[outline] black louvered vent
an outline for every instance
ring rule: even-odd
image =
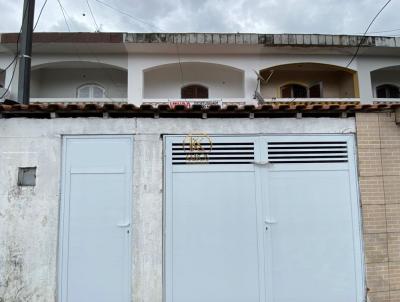
[[[271,163],[338,163],[347,162],[348,160],[347,142],[268,142],[268,161]]]
[[[242,142],[240,143],[200,143],[195,145],[187,143],[173,143],[172,148],[172,161],[173,165],[202,164],[250,164],[254,162],[254,142]]]

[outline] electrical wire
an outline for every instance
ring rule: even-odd
[[[394,29],[386,30],[378,31],[368,32],[368,34],[373,34],[384,33],[395,32],[400,31],[400,28],[396,28],[398,29]],[[354,33],[354,35],[361,35],[364,33]]]
[[[16,47],[16,53],[14,57],[7,67],[6,67],[0,71],[1,74],[5,73],[12,65],[15,62],[19,55],[19,44],[20,38],[22,31],[23,24],[25,19],[28,7],[27,5],[24,10],[22,18],[21,25],[17,38]]]
[[[64,12],[64,8],[63,5],[62,5],[60,0],[57,0],[61,10],[64,20],[69,32],[71,32],[71,29],[68,23],[66,16],[66,12]]]
[[[131,19],[151,27],[151,28],[162,31],[163,33],[163,30],[153,24],[150,23],[144,20],[134,16],[124,11],[112,6],[111,5],[100,0],[94,0],[97,2],[119,13],[129,17]]]
[[[139,18],[135,17],[128,13],[127,13],[100,0],[94,0],[97,2],[119,13],[129,17],[130,18],[136,21],[158,30],[161,32],[165,32],[165,31],[158,27],[154,25]],[[178,45],[176,45],[176,51],[179,67],[182,85],[183,85],[183,71],[181,59]],[[60,0],[56,0],[58,1],[64,17],[64,19],[67,25],[68,31],[71,32],[71,30],[67,20],[68,15],[65,9],[60,2]],[[93,51],[91,55],[94,55],[96,60],[98,63],[103,64],[94,53]],[[117,86],[114,80],[113,80],[111,76],[110,78],[115,86]],[[106,97],[112,100],[111,98],[106,95]],[[77,53],[77,54],[79,58],[78,51]],[[108,75],[107,71],[106,74]],[[90,10],[90,5],[89,8]],[[97,21],[96,24],[97,26]]]
[[[3,99],[8,92],[10,88],[14,78],[17,64],[17,63],[16,59],[15,62],[11,78],[6,89],[2,95],[1,94],[0,99]]]
[[[356,50],[356,51],[349,62],[346,66],[347,69],[352,63],[357,56],[361,47],[362,44],[364,43],[365,37],[373,24],[378,17],[389,4],[392,0],[388,0],[378,12],[372,20],[368,26],[361,39]]]
[[[34,32],[38,24],[44,9],[48,1],[49,0],[45,0],[45,2],[43,4],[41,8],[35,24],[33,28],[33,30]]]
[[[129,17],[137,22],[139,22],[157,30],[163,33],[166,33],[166,31],[155,25],[145,21],[121,10],[106,3],[100,0],[94,0],[97,2],[119,13]],[[176,44],[176,53],[179,66],[181,82],[182,86],[184,82],[183,70],[182,66],[181,57],[178,44]]]
[[[71,33],[71,29],[69,25],[67,17],[69,17],[66,10],[62,5],[60,1],[61,0],[56,0],[58,1],[60,5],[60,9],[62,10],[64,18],[64,20],[67,26],[69,32]],[[118,86],[115,82],[111,75],[103,69],[101,69],[104,73],[105,75],[109,77],[111,81],[118,90]],[[75,48],[75,53],[77,56],[79,61],[83,61],[80,55],[79,54],[78,49],[77,49],[75,44],[73,44]],[[104,63],[100,61],[93,51],[92,50],[91,54],[95,57],[96,61],[100,64],[104,64]],[[105,90],[105,97],[113,102],[115,102],[115,100],[108,95]],[[87,46],[89,47],[88,43]]]
[[[7,67],[1,70],[1,74],[5,73],[10,67],[14,64],[13,72],[12,73],[11,78],[4,92],[0,97],[2,100],[9,91],[14,78],[17,65],[17,59],[19,55],[19,47],[20,37],[21,35],[24,22],[25,19],[27,14],[28,9],[28,5],[26,5],[25,9],[23,12],[20,30],[17,37],[16,46],[16,53],[14,57]]]
[[[86,0],[87,5],[89,9],[92,19],[94,23],[96,32],[100,32],[100,29],[97,23],[92,10],[90,4],[89,5],[89,0]]]

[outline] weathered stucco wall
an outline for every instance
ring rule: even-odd
[[[292,119],[116,119],[90,118],[63,119],[0,119],[0,301],[14,301],[49,302],[56,301],[58,229],[61,145],[61,135],[98,134],[135,134],[134,150],[133,216],[133,271],[132,282],[133,302],[162,302],[163,233],[162,222],[163,195],[162,190],[163,166],[163,146],[161,134],[203,133],[222,134],[324,133],[355,133],[355,122],[353,118],[340,119],[316,118]],[[30,188],[17,186],[18,167],[37,166],[37,186]]]

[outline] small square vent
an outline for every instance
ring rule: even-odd
[[[36,184],[36,167],[20,167],[18,173],[18,186],[35,186]]]

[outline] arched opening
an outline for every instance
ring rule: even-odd
[[[374,97],[379,98],[400,98],[400,66],[392,66],[390,67],[383,68],[371,72],[371,81],[373,92]]]
[[[143,74],[144,78],[143,93],[145,99],[176,99],[185,98],[182,93],[187,93],[190,98],[209,98],[217,99],[228,98],[244,98],[244,74],[243,70],[220,64],[196,62],[182,62],[181,64],[177,63],[169,64],[158,66],[145,70]],[[206,87],[208,92],[206,97],[205,89],[200,87]],[[195,88],[194,84],[200,86]]]
[[[90,101],[104,101],[104,97],[111,101],[125,101],[127,97],[127,71],[115,66],[101,63],[78,61],[80,62],[61,62],[45,64],[33,67],[31,77],[31,95],[32,101],[50,101],[61,98],[65,101],[74,101],[81,99],[90,99]]]
[[[260,71],[262,78],[260,90],[263,98],[354,98],[359,96],[357,74],[355,71],[338,66],[325,64],[309,63],[298,63],[294,64],[288,64],[271,67]]]
[[[208,93],[208,88],[202,85],[198,85],[194,84],[192,85],[188,85],[181,88],[181,98],[184,99],[207,99],[208,97],[209,91]]]

